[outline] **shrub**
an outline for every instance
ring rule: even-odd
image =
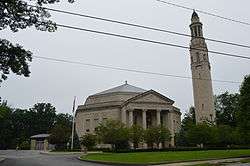
[[[21,142],[20,146],[19,146],[21,150],[29,150],[30,148],[30,142],[26,140],[22,142]]]
[[[101,142],[108,144],[111,144],[113,150],[128,149],[129,147],[129,142],[128,144],[129,136],[129,130],[124,124],[119,121],[113,120],[107,120],[100,124],[97,128],[96,133]]]
[[[86,147],[87,151],[88,150],[92,149],[96,144],[96,140],[97,141],[96,135],[92,134],[86,134],[80,138],[80,142],[82,146]]]

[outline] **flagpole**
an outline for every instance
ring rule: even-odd
[[[72,114],[73,119],[72,122],[72,128],[71,141],[71,150],[73,150],[73,146],[74,136],[74,127],[75,121],[74,123],[75,118],[74,114],[75,116],[74,111],[75,113],[75,103],[76,97],[74,97],[73,105]]]

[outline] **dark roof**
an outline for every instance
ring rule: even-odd
[[[125,84],[109,89],[96,94],[94,95],[109,94],[107,93],[120,92],[130,92],[139,93],[143,93],[147,91],[143,89],[138,87],[134,86],[131,85],[126,82]]]
[[[194,9],[193,11],[192,18],[197,17],[198,17],[198,15]]]

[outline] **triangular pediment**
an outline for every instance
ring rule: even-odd
[[[153,90],[151,90],[146,92],[145,92],[134,97],[130,99],[125,102],[126,104],[129,103],[156,103],[173,104],[174,102],[174,101],[159,93]]]

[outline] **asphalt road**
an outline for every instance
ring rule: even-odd
[[[77,159],[77,155],[53,155],[41,154],[37,151],[23,151],[7,150],[1,151],[0,149],[0,157],[2,157],[6,158],[2,163],[1,161],[0,166],[104,166],[104,165],[86,162],[80,161]]]
[[[78,155],[60,155],[42,154],[41,155],[39,151],[33,151],[29,150],[25,151],[7,150],[0,150],[0,159],[3,158],[1,157],[6,158],[3,162],[0,162],[0,166],[104,166],[106,165],[92,163],[86,162],[81,161],[77,159]],[[234,163],[236,164],[226,164],[229,166],[250,166],[250,163],[243,164],[239,163]],[[186,165],[184,164],[178,163],[180,164],[174,164],[175,166],[178,165]]]

